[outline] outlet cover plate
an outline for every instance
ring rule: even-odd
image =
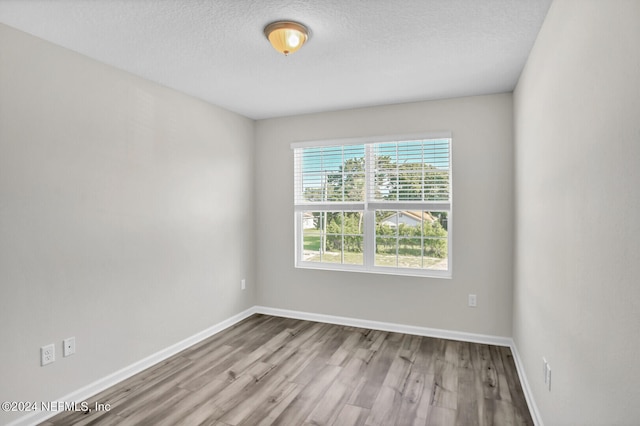
[[[477,307],[477,298],[476,294],[469,294],[468,297],[468,306],[471,307]]]
[[[67,357],[74,354],[76,350],[76,346],[75,337],[69,337],[71,338],[64,339],[63,342],[63,357]]]
[[[41,366],[44,366],[53,363],[55,360],[55,346],[54,344],[50,344],[40,348],[41,362]]]
[[[546,364],[545,378],[545,382],[547,385],[548,391],[551,391],[551,368],[549,363]]]

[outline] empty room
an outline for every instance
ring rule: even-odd
[[[640,80],[640,0],[329,0],[325,1],[175,0],[0,0],[0,398],[1,425],[370,425],[640,425]]]

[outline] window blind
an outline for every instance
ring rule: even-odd
[[[365,194],[365,145],[346,145],[342,146],[325,146],[294,149],[295,165],[295,205],[328,203],[345,203],[364,202]]]
[[[364,144],[308,147],[294,148],[295,180],[295,205],[302,206],[332,204],[334,208],[344,204],[360,205],[366,201],[380,206],[395,203],[428,203],[434,206],[439,205],[446,209],[451,200],[450,179],[450,139],[446,138]]]

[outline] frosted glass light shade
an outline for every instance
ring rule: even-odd
[[[304,43],[308,40],[309,34],[308,29],[303,25],[295,22],[287,21],[278,21],[270,24],[265,27],[264,32],[265,35],[275,49],[286,56],[300,49]]]

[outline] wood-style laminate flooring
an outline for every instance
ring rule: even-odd
[[[111,411],[63,412],[50,419],[43,425],[282,425],[286,426],[311,425],[533,425],[509,348],[365,329],[262,315],[254,315],[232,327],[205,340],[91,398],[88,403],[110,404]]]

